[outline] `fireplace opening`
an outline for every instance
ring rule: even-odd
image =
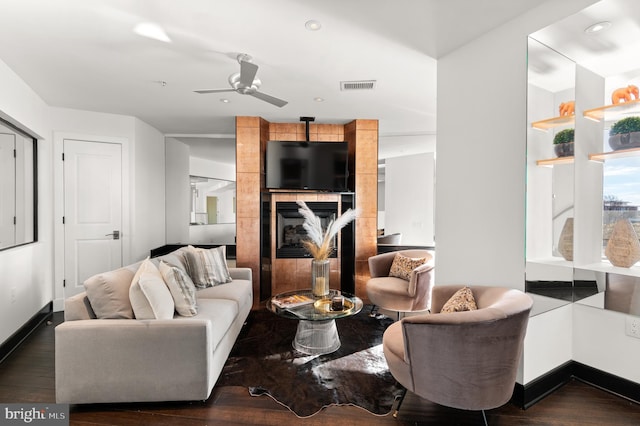
[[[301,243],[307,238],[307,234],[303,227],[304,220],[298,211],[299,206],[294,202],[276,202],[276,258],[301,258],[310,257],[310,255]],[[306,202],[307,206],[319,217],[324,231],[330,222],[337,217],[338,209],[338,203],[334,202]],[[337,247],[337,236],[334,236],[333,247]],[[330,257],[337,257],[336,249],[334,250]]]

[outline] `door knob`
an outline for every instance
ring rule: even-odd
[[[116,240],[120,239],[120,231],[118,230],[114,230],[113,233],[104,235],[107,236],[112,236],[114,240]]]

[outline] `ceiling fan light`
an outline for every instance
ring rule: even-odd
[[[588,34],[595,34],[603,31],[611,27],[611,23],[607,21],[601,21],[603,22],[598,22],[593,24],[586,28],[585,28],[584,32]]]
[[[133,30],[138,35],[160,41],[169,43],[172,41],[168,36],[163,28],[159,25],[155,23],[146,21],[148,22],[141,22],[136,25]]]

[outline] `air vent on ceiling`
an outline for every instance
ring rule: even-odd
[[[373,90],[376,84],[376,80],[364,80],[360,81],[340,81],[340,87],[341,91],[352,90]]]

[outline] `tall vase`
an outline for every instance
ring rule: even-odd
[[[616,266],[628,268],[632,266],[640,260],[640,242],[631,222],[627,219],[621,219],[615,223],[609,240],[605,250],[605,254],[612,264]]]
[[[574,219],[571,217],[566,219],[559,238],[558,245],[558,250],[563,257],[568,261],[573,261],[573,231]]]
[[[328,296],[329,292],[330,263],[330,259],[321,260],[317,260],[313,259],[311,264],[312,286],[312,292],[315,297],[324,297]]]

